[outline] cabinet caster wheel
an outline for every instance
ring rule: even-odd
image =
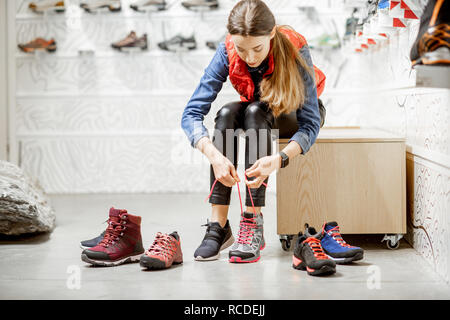
[[[393,235],[385,235],[382,241],[386,241],[386,245],[388,249],[393,250],[395,250],[399,248],[400,244],[400,239],[404,236],[401,234],[395,234]]]
[[[291,247],[291,242],[294,236],[292,235],[280,235],[280,240],[282,249],[285,251],[289,251],[289,250]]]
[[[291,242],[290,240],[282,239],[280,240],[282,248],[285,251],[289,251],[289,250],[291,246]]]
[[[392,240],[387,240],[389,241],[386,241],[387,248],[391,250],[395,250],[398,249],[400,245],[400,241],[394,242],[390,241]]]

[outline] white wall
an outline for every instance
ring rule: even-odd
[[[219,39],[226,30],[226,18],[235,1],[220,1],[221,9],[201,16],[183,8],[179,2],[167,11],[147,15],[133,12],[129,7],[130,0],[123,0],[123,12],[92,15],[82,12],[74,0],[66,2],[74,5],[64,14],[39,17],[27,9],[28,0],[16,1],[16,27],[17,42],[27,42],[38,36],[57,39],[58,49],[57,53],[32,56],[19,52],[14,44],[17,85],[16,92],[15,127],[22,167],[38,180],[48,193],[125,192],[207,192],[209,185],[209,166],[198,151],[192,149],[180,126],[181,114],[214,53],[204,45],[207,40]],[[326,26],[313,24],[297,9],[295,0],[267,0],[280,24],[290,24],[309,39],[319,36],[327,30]],[[128,54],[112,51],[109,44],[120,39],[133,29],[139,34],[147,31],[151,49],[145,53]],[[157,43],[178,33],[194,33],[198,43],[198,50],[178,55],[159,50]],[[228,81],[214,103],[205,123],[212,133],[214,116],[219,108],[230,101],[239,99]],[[92,46],[96,51],[95,57],[79,57],[78,50],[84,46]],[[326,63],[328,79],[333,79],[333,65],[315,55],[319,66]],[[338,25],[343,26],[345,17],[337,14]],[[343,115],[335,114],[335,119],[345,119]]]

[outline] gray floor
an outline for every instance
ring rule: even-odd
[[[204,200],[205,194],[166,194],[162,195],[106,195],[52,196],[52,202],[57,214],[57,227],[52,234],[22,239],[1,239],[0,244],[0,299],[258,299],[450,299],[450,288],[405,241],[398,250],[393,251],[386,249],[385,245],[380,243],[381,236],[351,236],[344,237],[365,249],[365,258],[362,262],[338,267],[335,276],[321,278],[308,276],[306,272],[294,270],[291,266],[291,252],[284,252],[281,248],[276,231],[275,200],[273,195],[269,195],[268,204],[265,210],[265,234],[267,245],[259,262],[251,264],[230,264],[227,260],[227,251],[223,252],[220,260],[211,262],[197,262],[193,260],[193,253],[203,237],[205,227],[201,227],[209,213],[209,206]],[[142,232],[145,247],[150,245],[156,232],[170,232],[176,229],[181,236],[184,259],[184,264],[162,271],[142,271],[138,264],[131,264],[110,268],[91,268],[80,260],[79,240],[97,236],[105,227],[108,211],[111,205],[121,208],[127,208],[129,212],[143,216]],[[239,215],[238,201],[234,197],[230,220],[236,234]]]

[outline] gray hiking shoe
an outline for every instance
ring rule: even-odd
[[[246,263],[257,262],[260,258],[260,250],[265,249],[265,242],[263,232],[263,215],[261,214],[255,216],[253,213],[246,212],[241,216],[240,227],[238,237],[229,252],[229,262],[240,263]]]

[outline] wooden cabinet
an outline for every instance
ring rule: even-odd
[[[363,129],[330,129],[322,128],[316,142],[305,156],[301,155],[291,160],[289,166],[277,171],[277,233],[281,235],[292,235],[304,230],[305,223],[319,229],[325,221],[338,221],[342,233],[351,234],[394,233],[406,233],[406,180],[405,171],[406,155],[404,139],[383,131]],[[288,139],[278,140],[280,150],[288,143]]]

